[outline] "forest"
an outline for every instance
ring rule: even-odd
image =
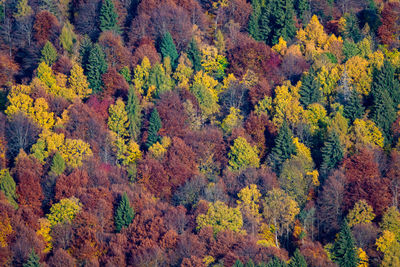
[[[138,267],[176,266],[189,267],[332,267],[400,267],[400,0],[0,0],[0,266],[35,267],[127,266]]]

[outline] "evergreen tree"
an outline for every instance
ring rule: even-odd
[[[270,6],[270,15],[271,29],[273,29],[271,37],[269,44],[274,44],[278,43],[280,37],[281,37],[288,41],[295,35],[296,31],[294,20],[294,11],[293,0],[271,0],[266,4]]]
[[[53,173],[58,176],[59,175],[60,175],[64,172],[65,168],[66,168],[64,159],[63,158],[59,152],[56,152],[52,160],[51,171],[51,173]]]
[[[253,10],[248,23],[248,31],[249,33],[255,40],[260,41],[262,40],[260,31],[259,22],[260,24],[261,10],[262,10],[260,0],[252,0],[251,2]]]
[[[130,205],[128,197],[126,193],[125,192],[122,196],[118,206],[116,210],[114,220],[115,220],[116,232],[120,232],[122,228],[127,227],[128,227],[133,220],[135,215],[134,211]]]
[[[44,61],[47,65],[51,66],[57,59],[58,54],[57,53],[56,49],[54,47],[51,42],[47,41],[43,48],[41,52],[41,59],[42,63]]]
[[[258,38],[266,43],[269,43],[271,31],[270,20],[270,11],[268,6],[264,7],[263,6],[259,20]]]
[[[237,259],[235,263],[233,263],[235,264],[231,266],[233,267],[244,267],[243,263],[238,259]]]
[[[359,119],[363,117],[364,112],[364,108],[361,102],[361,98],[356,90],[352,90],[349,98],[346,102],[344,106],[343,114],[345,118],[349,119],[351,124],[353,123],[355,119],[359,118]]]
[[[103,84],[102,79],[102,74],[104,74],[107,70],[107,63],[105,59],[105,56],[101,48],[98,44],[95,44],[91,50],[88,58],[87,71],[86,73],[87,79],[93,92],[96,93],[100,92]]]
[[[269,267],[287,267],[287,264],[285,262],[274,256],[272,260],[266,265],[264,266]]]
[[[29,257],[26,263],[23,264],[23,267],[40,267],[41,265],[39,261],[39,257],[38,256],[35,252],[33,248],[31,252],[29,255]]]
[[[160,51],[161,53],[163,58],[169,57],[170,59],[172,68],[175,69],[177,64],[177,60],[179,56],[172,38],[171,34],[167,31],[164,35],[161,41],[160,46]]]
[[[83,39],[80,44],[79,52],[80,56],[80,60],[82,68],[85,70],[85,74],[87,75],[87,67],[89,63],[89,58],[91,51],[93,48],[93,44],[90,38],[86,35]]]
[[[163,93],[171,90],[173,86],[173,82],[171,78],[166,72],[162,65],[158,63],[156,63],[152,68],[150,71],[149,78],[149,84],[155,86],[155,97],[158,97]]]
[[[288,267],[307,267],[307,264],[304,257],[300,252],[299,249],[295,249],[297,250],[295,251],[292,258],[291,259],[289,265],[288,263]]]
[[[395,74],[395,70],[392,64],[388,60],[384,60],[384,63],[380,70],[375,69],[374,74],[373,82],[372,86],[376,88],[376,90],[386,90],[388,93],[393,103],[393,108],[396,109],[400,103],[400,86],[398,81],[396,78]]]
[[[284,121],[275,140],[275,145],[271,152],[270,160],[272,164],[274,170],[279,174],[281,170],[282,164],[294,154],[296,154],[296,147],[293,141],[292,136],[293,136],[292,132],[289,128],[286,121]]]
[[[341,267],[356,267],[358,264],[358,256],[357,251],[353,237],[349,227],[346,220],[344,220],[341,230],[333,246],[332,251],[332,256],[335,262]]]
[[[252,259],[247,260],[249,261],[243,266],[246,267],[255,267],[255,265]]]
[[[343,148],[342,148],[340,143],[339,136],[335,131],[331,131],[328,135],[328,139],[324,142],[324,146],[321,150],[322,157],[322,161],[321,170],[326,174],[332,169],[336,167],[339,162],[343,159]]]
[[[309,73],[308,73],[304,75],[303,76],[301,80],[301,86],[299,91],[301,104],[306,108],[309,105],[313,103],[317,103],[321,101],[322,100],[322,96],[320,88],[321,86],[319,79],[317,79],[315,71],[312,67]]]
[[[128,99],[126,107],[127,115],[128,113],[129,127],[129,132],[131,136],[134,140],[137,140],[139,136],[141,127],[141,122],[142,116],[141,111],[142,111],[139,99],[134,89],[134,87],[130,87],[130,89],[128,95]]]
[[[197,72],[201,70],[202,68],[201,61],[201,57],[200,52],[198,48],[197,41],[196,43],[195,39],[192,39],[188,46],[187,55],[188,59],[191,61],[193,68],[194,71]]]
[[[147,148],[149,148],[155,143],[156,143],[161,140],[161,138],[158,134],[158,132],[162,127],[162,123],[158,112],[156,108],[154,108],[150,116],[149,123],[148,135],[146,143]]]
[[[346,23],[344,33],[344,38],[348,38],[353,40],[356,44],[357,43],[361,40],[361,32],[359,26],[359,22],[355,14],[351,13],[346,15],[345,14]]]
[[[296,0],[295,4],[295,8],[297,12],[297,16],[304,24],[306,17],[306,16],[309,12],[310,11],[310,7],[309,0]]]
[[[0,171],[0,191],[3,191],[4,194],[10,203],[10,204],[16,208],[18,208],[18,205],[16,201],[17,197],[16,192],[16,184],[14,180],[11,176],[8,170],[9,169],[4,169]]]
[[[115,10],[112,0],[103,0],[102,5],[100,11],[100,17],[99,15],[100,23],[100,27],[101,31],[105,31],[112,30],[118,33],[120,32],[117,17],[118,19],[118,15]]]

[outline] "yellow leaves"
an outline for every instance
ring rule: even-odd
[[[362,248],[358,248],[357,252],[359,261],[357,267],[367,267],[369,266],[368,262],[369,258],[367,254]]]
[[[148,58],[144,57],[141,63],[141,65],[137,65],[134,71],[134,76],[133,81],[136,89],[139,94],[143,95],[148,86],[149,75],[150,75],[151,64]]]
[[[373,212],[373,208],[369,205],[367,203],[364,199],[360,199],[362,200],[357,201],[354,206],[347,216],[348,223],[349,227],[352,227],[357,224],[362,224],[371,223],[371,221],[375,218],[375,214]]]
[[[259,116],[262,114],[264,114],[268,115],[272,110],[272,98],[268,96],[264,96],[264,98],[258,102],[255,106],[255,114]]]
[[[10,235],[11,235],[13,231],[10,221],[10,219],[6,213],[0,215],[0,248],[3,248],[8,246],[8,239]]]
[[[178,81],[177,85],[178,87],[183,88],[188,90],[189,88],[189,81],[193,73],[191,66],[192,65],[190,61],[187,57],[186,54],[182,53],[181,57],[179,59],[179,63],[173,75],[173,78]]]
[[[382,133],[372,120],[367,119],[359,120],[361,119],[356,119],[353,124],[353,125],[350,130],[351,134],[351,140],[356,144],[373,145],[383,148],[384,144],[384,138]]]
[[[260,228],[259,237],[259,241],[258,239],[257,244],[266,247],[277,247],[276,243],[275,242],[275,234],[274,236],[275,231],[275,227],[272,225],[270,225],[263,223]]]
[[[385,58],[385,56],[381,50],[378,50],[373,53],[368,54],[368,56],[370,68],[377,67],[375,68],[381,69],[381,68],[383,65]]]
[[[167,151],[167,149],[170,145],[171,143],[171,139],[168,137],[163,137],[160,144],[160,142],[158,142],[154,143],[149,149],[149,152],[153,158],[158,159],[164,158],[163,157]]]
[[[378,250],[384,253],[386,253],[388,250],[393,244],[393,243],[397,242],[394,234],[391,232],[387,230],[384,230],[381,237],[379,237],[376,241],[375,245],[376,245]]]
[[[89,88],[89,84],[85,75],[84,75],[82,67],[78,66],[80,65],[76,63],[72,67],[70,76],[68,80],[69,85],[75,95],[82,99],[87,97],[92,93],[92,89]]]
[[[302,45],[304,53],[306,54],[308,58],[314,58],[316,54],[322,52],[322,48],[328,39],[328,35],[324,31],[324,29],[322,25],[319,21],[317,16],[314,14],[309,23],[303,31],[303,29],[299,29],[296,36],[299,40]]]
[[[15,113],[20,112],[25,113],[26,115],[30,114],[31,110],[32,110],[33,100],[29,95],[22,93],[20,93],[15,95],[11,93],[8,97],[9,104],[6,110],[5,109],[5,114],[10,117],[14,115]]]
[[[241,116],[240,114],[240,110],[236,108],[232,107],[230,108],[230,112],[227,116],[222,122],[221,127],[224,131],[225,133],[230,134],[234,128],[238,127],[240,125],[243,118],[242,114]]]
[[[218,98],[218,94],[215,88],[218,84],[218,82],[207,74],[203,73],[203,71],[198,71],[195,76],[193,84],[191,88],[191,91],[199,102],[199,105],[203,115],[206,117],[208,117],[214,114],[219,111]]]
[[[228,153],[229,159],[229,169],[236,171],[248,168],[249,167],[254,167],[258,168],[260,164],[260,160],[258,156],[258,150],[256,146],[251,146],[245,138],[239,136],[234,142],[233,146],[231,146],[229,154]]]
[[[118,137],[128,137],[129,135],[128,131],[129,123],[127,112],[125,108],[125,104],[122,100],[121,98],[118,98],[115,103],[115,104],[110,105],[109,110],[108,126],[110,130],[116,133]]]
[[[350,83],[355,87],[358,92],[364,95],[368,95],[371,89],[371,85],[372,79],[371,71],[369,67],[369,62],[363,58],[358,56],[354,56],[347,61],[345,65],[345,68],[350,79]]]
[[[243,225],[242,215],[238,207],[236,208],[230,208],[224,203],[220,201],[215,202],[210,204],[207,213],[198,215],[196,219],[197,225],[197,230],[205,227],[212,226],[214,234],[217,234],[219,231],[228,229],[232,231],[241,233],[245,233],[245,231],[241,229]]]
[[[81,206],[82,206],[78,199],[74,197],[70,197],[72,198],[66,198],[62,199],[57,203],[52,205],[50,209],[50,213],[46,215],[49,222],[51,228],[56,225],[60,223],[62,223],[71,222],[79,211],[81,210]]]
[[[51,113],[47,112],[48,108],[48,104],[44,98],[39,98],[35,100],[35,103],[32,109],[31,115],[34,119],[38,125],[45,129],[51,129],[53,126],[55,121],[54,120],[54,115],[51,111]]]
[[[327,98],[333,94],[334,94],[336,87],[337,89],[337,84],[340,79],[342,75],[343,70],[341,65],[337,65],[329,69],[328,67],[322,66],[320,71],[319,71],[317,76],[321,84],[321,90],[326,99]]]
[[[49,154],[57,151],[61,148],[64,143],[65,136],[62,133],[58,134],[45,129],[39,136],[37,143],[32,146],[31,151],[33,153],[34,157],[38,159],[40,162],[44,163],[44,161],[49,155]]]
[[[273,50],[278,53],[283,54],[284,54],[284,53],[287,48],[287,42],[283,39],[282,35],[280,38],[279,36],[279,40],[277,44],[272,47],[272,51]]]
[[[250,185],[241,189],[238,195],[239,200],[237,200],[238,207],[244,212],[248,212],[255,217],[258,218],[261,216],[259,212],[259,203],[261,196],[261,192],[257,189],[257,185],[253,184]]]
[[[79,139],[66,139],[64,145],[62,146],[61,147],[59,151],[65,162],[67,166],[71,167],[72,168],[76,168],[82,165],[84,160],[93,155],[91,148],[90,150],[90,145]]]
[[[224,76],[227,63],[227,62],[226,58],[218,53],[218,49],[214,46],[204,45],[203,49],[201,51],[202,56],[201,63],[202,66],[206,74],[217,78],[221,78]]]
[[[312,134],[313,133],[317,130],[319,129],[319,125],[322,123],[323,124],[328,124],[329,118],[327,117],[327,113],[324,107],[321,105],[317,103],[312,103],[314,104],[309,105],[306,111],[305,112],[305,117],[307,121],[307,122],[310,126],[310,130]]]
[[[52,244],[51,242],[52,238],[50,234],[51,228],[51,224],[49,220],[45,218],[40,218],[38,222],[39,222],[39,228],[36,233],[39,236],[41,236],[45,243],[45,248],[43,252],[46,253],[50,252],[52,248]]]
[[[306,173],[307,178],[311,178],[312,179],[307,179],[312,181],[312,185],[315,186],[319,186],[320,184],[319,180],[318,177],[319,179],[319,174],[318,170],[315,170],[311,171],[310,173],[310,171]]]
[[[296,138],[293,138],[293,142],[296,147],[297,154],[296,155],[304,158],[312,162],[311,152],[309,148],[305,145],[303,143],[299,142],[299,138],[298,137],[294,137]]]

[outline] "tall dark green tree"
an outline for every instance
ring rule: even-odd
[[[86,72],[87,79],[94,93],[96,93],[100,92],[103,84],[102,79],[102,75],[106,72],[108,67],[106,62],[104,53],[101,48],[98,44],[95,44],[91,50],[88,59],[87,67]]]
[[[11,176],[7,168],[2,170],[0,170],[0,191],[2,191],[8,200],[10,204],[16,208],[18,208],[16,191],[16,184],[14,180]]]
[[[249,259],[245,265],[243,266],[246,267],[255,267],[255,265],[252,259]]]
[[[316,76],[315,70],[312,68],[310,68],[310,71],[304,75],[303,76],[301,80],[301,86],[299,91],[301,104],[306,108],[309,104],[320,102],[322,99],[321,88],[320,90],[321,85],[318,78]]]
[[[341,228],[341,230],[333,246],[332,251],[332,255],[335,262],[341,267],[356,267],[359,261],[357,251],[354,240],[346,219],[345,219]]]
[[[116,13],[114,5],[112,1],[113,0],[103,0],[100,11],[99,19],[100,21],[100,27],[101,31],[105,31],[112,30],[119,33],[120,31],[117,18],[118,18],[118,14]]]
[[[344,107],[343,114],[345,118],[349,119],[351,125],[353,123],[355,119],[359,118],[363,118],[362,117],[364,113],[364,108],[362,104],[361,99],[357,91],[356,90],[352,90],[350,94],[349,98],[345,103]]]
[[[238,259],[237,259],[235,263],[233,263],[235,264],[231,266],[233,267],[244,267],[243,263]]]
[[[177,65],[177,60],[179,56],[177,50],[170,32],[167,31],[164,35],[161,40],[160,47],[160,51],[162,55],[163,58],[169,57],[170,59],[172,68],[175,69]]]
[[[270,14],[270,10],[268,6],[266,6],[261,9],[261,14],[259,19],[258,34],[258,38],[266,43],[269,43],[271,33]]]
[[[137,140],[140,134],[142,115],[142,110],[139,99],[133,87],[131,86],[129,90],[128,96],[128,100],[126,105],[126,109],[128,117],[129,123],[129,130],[131,137],[135,140]]]
[[[131,224],[133,220],[135,215],[134,211],[130,205],[129,200],[129,199],[126,193],[125,192],[122,196],[118,206],[116,210],[114,220],[117,233],[118,232],[120,232],[122,228],[127,227]]]
[[[90,53],[93,48],[93,44],[90,38],[86,35],[85,35],[80,43],[79,53],[80,55],[80,59],[82,67],[85,71],[85,75],[86,73],[89,60]]]
[[[334,131],[330,131],[327,139],[324,143],[324,145],[321,150],[322,158],[321,170],[324,174],[328,174],[329,171],[334,168],[342,161],[343,157],[343,149],[340,143],[339,135]]]
[[[299,249],[296,249],[294,253],[292,258],[291,259],[289,265],[288,263],[288,267],[307,267],[307,265],[306,261],[304,257],[300,252]]]
[[[374,72],[373,81],[372,86],[376,88],[377,90],[381,90],[383,89],[387,91],[393,103],[393,108],[396,109],[400,103],[400,87],[399,82],[396,77],[395,74],[395,70],[392,64],[388,60],[384,60],[384,63],[380,70],[375,69]]]
[[[306,15],[310,13],[310,5],[309,0],[295,0],[295,9],[297,13],[297,17],[304,23],[306,18]]]
[[[146,147],[148,148],[152,146],[155,143],[161,140],[161,138],[158,134],[158,132],[162,127],[162,123],[158,112],[156,108],[154,108],[150,116],[149,123],[148,135],[146,143]]]
[[[251,2],[253,10],[248,23],[248,31],[249,33],[255,40],[260,41],[262,40],[260,30],[259,24],[262,11],[261,12],[262,8],[261,5],[260,0],[252,0]]]
[[[285,262],[274,256],[272,260],[267,264],[266,263],[265,267],[287,267],[287,264]]]
[[[346,23],[345,29],[343,34],[344,36],[343,37],[347,39],[351,39],[356,43],[360,41],[362,37],[361,32],[359,26],[359,22],[357,17],[354,13],[350,13],[345,15]]]
[[[296,30],[294,19],[294,11],[293,0],[270,0],[267,4],[270,8],[270,20],[272,32],[271,37],[270,44],[274,44],[278,43],[280,37],[284,38],[287,42],[288,41],[295,36]]]
[[[59,152],[56,152],[53,157],[52,162],[51,169],[51,173],[52,173],[58,176],[59,175],[60,175],[64,172],[65,168],[66,168],[64,159],[63,158]]]
[[[192,64],[193,68],[194,71],[197,72],[201,70],[202,68],[201,61],[201,57],[196,40],[193,38],[189,44],[188,47],[187,51],[187,55]]]
[[[284,121],[275,140],[275,145],[271,152],[270,159],[272,165],[274,170],[279,174],[281,170],[283,163],[293,155],[297,153],[295,145],[292,138],[293,134],[288,126],[286,121]]]
[[[39,257],[35,252],[33,248],[31,252],[29,255],[29,257],[26,263],[23,264],[23,267],[40,267],[41,265],[39,261]]]

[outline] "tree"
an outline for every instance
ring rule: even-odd
[[[352,90],[348,101],[345,103],[343,111],[343,115],[352,123],[357,119],[361,119],[364,113],[364,108],[362,104],[361,99],[357,91],[356,90]]]
[[[147,148],[149,148],[155,143],[161,140],[161,138],[158,134],[158,132],[162,127],[162,125],[160,117],[156,108],[154,108],[150,116],[149,122],[148,135],[146,143]]]
[[[400,213],[396,207],[392,206],[393,207],[388,208],[384,214],[381,221],[380,226],[382,230],[386,230],[392,232],[399,241],[400,237]]]
[[[353,13],[348,13],[344,16],[346,21],[345,25],[344,32],[343,31],[344,38],[350,38],[356,43],[358,43],[361,39],[362,37],[361,32],[359,26],[359,22],[357,16]]]
[[[395,69],[394,68],[390,61],[385,59],[383,65],[380,69],[381,70],[375,69],[373,77],[372,90],[386,90],[393,103],[393,107],[395,111],[400,103],[400,85],[398,79],[396,79]]]
[[[223,230],[230,230],[234,232],[242,233],[243,231],[241,230],[243,223],[242,215],[239,208],[230,208],[224,203],[220,201],[216,201],[215,203],[211,203],[206,214],[199,214],[196,219],[197,225],[197,229],[199,230],[205,227],[211,226],[213,229],[214,235]]]
[[[67,223],[71,222],[80,211],[82,209],[81,204],[77,198],[73,197],[70,198],[66,198],[62,199],[57,203],[53,204],[50,209],[50,213],[46,215],[51,227],[51,228],[60,223]]]
[[[117,208],[115,212],[114,223],[115,221],[115,227],[117,232],[120,232],[122,228],[128,227],[132,222],[134,218],[135,214],[134,211],[130,205],[128,195],[127,197],[126,191],[122,196]]]
[[[14,180],[11,176],[8,170],[9,169],[4,169],[0,171],[0,189],[4,194],[9,202],[14,208],[18,208],[16,191],[16,184]]]
[[[65,162],[68,167],[72,168],[76,168],[83,165],[83,160],[89,159],[88,158],[94,155],[91,149],[89,144],[79,139],[66,139],[64,144],[60,147],[59,151]]]
[[[320,90],[321,85],[319,80],[316,76],[315,69],[311,68],[309,73],[307,73],[302,76],[301,82],[300,92],[299,90],[301,104],[306,108],[309,105],[313,103],[319,103],[322,99],[321,88]]]
[[[237,261],[236,259],[236,261],[233,266],[232,264],[232,267],[244,267],[243,263],[238,259]]]
[[[271,152],[270,159],[274,170],[278,173],[280,173],[283,163],[292,156],[296,154],[296,147],[293,141],[292,137],[292,133],[288,126],[286,121],[284,121],[275,140],[275,145]]]
[[[248,24],[248,31],[251,37],[252,36],[255,40],[259,41],[262,40],[260,35],[260,31],[259,24],[261,13],[261,4],[259,0],[252,0],[251,2],[253,10],[252,15],[251,13],[250,18]]]
[[[328,135],[328,137],[324,144],[323,148],[321,150],[322,157],[322,161],[321,170],[327,173],[332,169],[336,167],[342,160],[344,155],[343,154],[343,149],[340,142],[339,135],[333,129]]]
[[[128,99],[126,107],[127,114],[129,122],[129,133],[131,137],[135,140],[137,140],[140,134],[141,125],[142,117],[142,107],[141,107],[139,99],[136,92],[133,87],[130,87],[128,95]]]
[[[357,201],[353,208],[348,214],[347,217],[348,222],[349,220],[348,226],[351,227],[355,226],[357,224],[364,224],[371,223],[371,221],[375,218],[375,214],[373,212],[373,208],[369,205],[367,203],[364,199]]]
[[[230,169],[236,171],[243,170],[249,167],[254,167],[259,168],[260,160],[258,156],[258,150],[256,146],[252,146],[248,143],[246,139],[242,137],[238,137],[234,142],[233,146],[231,146],[231,150],[228,155],[229,157],[229,163]]]
[[[64,50],[65,51],[69,54],[72,55],[74,51],[74,47],[77,43],[77,37],[73,29],[73,25],[67,21],[64,25],[61,31],[61,33],[59,39],[60,42]]]
[[[80,98],[83,99],[87,97],[92,93],[92,89],[89,88],[89,84],[87,80],[87,77],[84,75],[83,70],[79,65],[79,64],[75,63],[71,69],[69,79],[68,78],[69,85],[74,93]]]
[[[169,57],[170,59],[172,68],[175,69],[177,64],[177,60],[179,56],[175,46],[174,42],[170,33],[170,32],[167,31],[163,36],[161,40],[160,47],[160,51],[163,57],[164,58]]]
[[[39,261],[39,256],[35,253],[34,249],[32,249],[28,259],[26,263],[23,264],[23,267],[40,267],[41,265]]]
[[[118,33],[120,31],[117,18],[118,18],[118,14],[115,12],[114,5],[112,1],[113,0],[103,0],[101,6],[99,18],[100,22],[100,27],[101,31],[105,31],[112,30]]]
[[[201,60],[200,49],[199,51],[198,46],[196,41],[193,37],[192,39],[188,46],[187,52],[187,56],[191,62],[195,73],[201,70],[202,69]]]
[[[288,267],[307,267],[307,264],[304,257],[300,252],[299,249],[296,249],[288,265]]]
[[[118,98],[115,103],[116,104],[110,105],[109,112],[108,125],[109,129],[117,134],[117,138],[124,138],[129,136],[128,127],[129,129],[129,123],[128,116],[127,112],[125,108],[125,104],[121,98]]]
[[[173,86],[173,82],[169,74],[167,74],[165,69],[162,64],[156,63],[151,69],[149,75],[148,84],[149,82],[150,87],[152,86],[154,91],[153,93],[150,89],[147,91],[147,95],[149,98],[153,95],[158,98],[164,93],[171,90]]]
[[[66,168],[64,159],[63,158],[59,152],[56,152],[54,155],[53,160],[52,158],[51,173],[52,173],[58,176],[62,174]]]
[[[358,261],[358,256],[353,237],[349,227],[346,220],[344,220],[342,226],[341,230],[333,246],[332,250],[332,254],[334,261],[338,263],[342,267],[357,267]]]
[[[376,241],[377,250],[378,250],[384,253],[384,257],[381,266],[387,267],[392,266],[396,266],[400,264],[400,244],[393,233],[387,230],[384,230],[381,236]]]
[[[41,61],[44,61],[47,65],[51,66],[57,59],[57,57],[58,55],[56,50],[50,41],[47,41],[43,48],[41,52],[42,58],[41,56]]]
[[[269,40],[268,44],[277,44],[279,40],[279,36],[286,40],[284,41],[288,41],[296,34],[296,29],[294,21],[294,8],[292,0],[283,0],[285,1],[277,0],[270,0],[268,4],[270,9],[270,15],[271,29],[272,29],[270,41]]]
[[[198,71],[194,78],[193,84],[190,90],[196,98],[199,104],[200,110],[202,111],[202,115],[206,118],[210,117],[214,114],[219,111],[220,106],[218,104],[218,94],[214,88],[218,85],[218,81],[217,81],[202,71]]]
[[[283,261],[275,256],[274,256],[272,260],[268,262],[265,266],[268,267],[287,267],[287,264]]]
[[[258,30],[259,31],[258,36],[256,34],[256,37],[268,44],[270,44],[270,37],[272,29],[270,28],[272,27],[270,21],[270,8],[267,6],[265,6],[261,8],[261,12],[259,17],[259,21]]]
[[[29,6],[28,1],[29,0],[19,0],[16,9],[17,7],[17,12],[13,14],[16,18],[20,18],[25,17],[31,15],[32,11],[32,8]]]
[[[310,10],[310,1],[308,0],[295,0],[295,9],[297,13],[297,17],[303,22],[303,25],[306,21],[306,19],[309,14]]]
[[[86,73],[89,84],[94,93],[96,93],[100,92],[102,85],[102,80],[101,78],[104,73],[106,73],[108,67],[105,58],[105,56],[101,48],[98,44],[95,44],[91,50],[88,59],[88,63],[86,67]]]

